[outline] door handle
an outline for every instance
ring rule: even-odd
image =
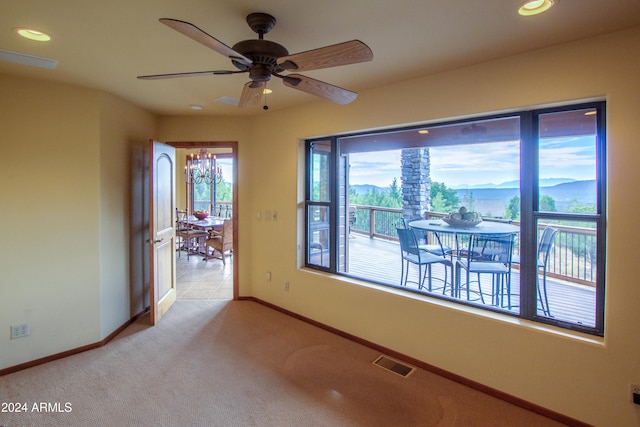
[[[151,239],[147,239],[146,241],[147,243],[151,243],[153,244],[162,242],[165,239],[163,238],[159,239],[156,239],[152,241]]]

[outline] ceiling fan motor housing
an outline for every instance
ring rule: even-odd
[[[249,70],[253,81],[253,69],[260,69],[268,71],[270,73],[274,72],[278,73],[285,70],[277,64],[277,58],[289,55],[287,49],[277,43],[268,40],[254,39],[237,42],[232,48],[235,51],[252,60],[253,64],[247,65],[232,59],[232,62],[235,67],[243,71]],[[256,76],[261,73],[256,71]],[[266,81],[268,78],[260,81]]]

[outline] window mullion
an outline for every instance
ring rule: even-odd
[[[520,278],[520,298],[521,316],[525,318],[532,318],[536,312],[536,283],[537,267],[530,261],[536,259],[537,244],[536,220],[533,213],[537,206],[538,195],[537,146],[537,117],[530,112],[523,112],[521,116],[521,181],[520,185],[521,197],[520,248],[521,253]]]
[[[330,175],[329,185],[331,190],[329,211],[331,220],[330,223],[331,247],[330,256],[330,271],[335,273],[338,269],[339,243],[340,245],[338,221],[339,189],[338,169],[339,161],[339,153],[337,141],[337,137],[331,137],[331,152],[329,169]]]

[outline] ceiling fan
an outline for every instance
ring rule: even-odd
[[[367,45],[358,40],[353,40],[295,54],[290,55],[286,48],[275,42],[264,40],[264,35],[273,29],[277,20],[271,15],[264,13],[252,13],[247,16],[246,21],[251,28],[260,38],[240,41],[231,48],[189,22],[163,17],[160,22],[215,51],[229,58],[237,70],[218,70],[138,76],[138,79],[149,80],[197,76],[248,73],[250,81],[244,85],[239,104],[240,107],[247,107],[259,103],[266,83],[273,76],[280,78],[286,86],[341,104],[347,104],[357,97],[357,93],[297,73],[283,74],[283,72],[306,71],[370,61],[373,59],[373,53]]]

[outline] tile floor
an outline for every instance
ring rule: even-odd
[[[176,253],[177,269],[177,298],[180,300],[196,300],[229,299],[233,299],[233,265],[232,256],[227,256],[225,266],[220,259],[211,259],[205,262],[202,256],[190,256],[188,260],[185,252]]]

